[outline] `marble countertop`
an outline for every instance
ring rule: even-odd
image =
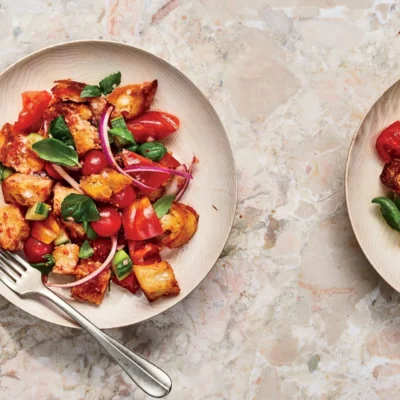
[[[2,0],[0,4],[0,69],[4,68],[30,52],[58,42],[80,39],[112,39],[141,47],[167,60],[189,76],[207,96],[221,117],[230,138],[238,167],[239,201],[233,230],[221,258],[201,286],[186,299],[168,312],[140,325],[109,331],[113,337],[162,366],[170,373],[174,383],[173,391],[168,398],[176,400],[263,400],[400,399],[400,296],[382,281],[361,252],[352,231],[346,210],[343,182],[346,157],[351,138],[366,111],[381,92],[400,75],[400,3],[390,0],[111,0],[107,1],[89,0]],[[32,317],[0,298],[0,395],[1,399],[36,400],[113,400],[146,398],[84,332],[52,325]]]

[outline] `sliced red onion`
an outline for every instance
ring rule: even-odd
[[[137,187],[142,189],[149,190],[155,189],[133,178],[120,167],[116,161],[112,152],[109,140],[108,133],[108,125],[109,119],[113,110],[114,110],[114,106],[108,105],[103,110],[99,124],[99,136],[103,152],[110,167],[115,169],[122,174],[132,179],[132,184]]]
[[[171,169],[159,166],[139,165],[133,165],[135,166],[130,166],[126,168],[124,168],[124,171],[128,173],[143,172],[147,171],[150,172],[156,172],[174,175],[177,175],[183,177],[187,179],[193,179],[193,177],[190,173],[176,169]]]
[[[174,195],[176,196],[180,191],[186,182],[188,180],[181,176],[175,175],[172,179],[171,181],[166,188],[164,195]],[[179,166],[176,169],[184,172],[187,172],[187,168],[185,164],[183,164]]]
[[[111,243],[112,245],[111,250],[105,261],[103,263],[99,268],[83,278],[74,282],[64,284],[46,283],[46,286],[52,287],[63,288],[71,288],[85,283],[89,281],[99,275],[102,271],[108,267],[114,257],[115,254],[117,249],[117,238],[118,237],[114,236],[111,239]]]
[[[176,196],[175,201],[179,201],[182,197],[187,189],[190,181],[189,179],[186,179],[185,183],[182,188]],[[194,165],[198,163],[198,161],[196,157],[194,155],[193,158],[188,170],[189,173],[192,173],[193,167]]]
[[[83,193],[79,185],[61,166],[55,164],[51,164],[55,171],[66,181],[75,189],[81,193]]]

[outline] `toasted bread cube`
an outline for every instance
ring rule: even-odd
[[[101,98],[94,98],[90,100],[90,109],[92,113],[92,116],[91,121],[93,125],[98,126],[102,113],[104,109],[107,104],[107,102],[105,98],[99,97]]]
[[[59,183],[57,183],[54,187],[53,209],[53,213],[57,216],[61,215],[61,205],[63,201],[68,195],[73,194],[80,194],[77,190],[63,186]]]
[[[56,100],[78,102],[86,102],[90,100],[89,98],[80,98],[80,94],[85,86],[87,86],[85,83],[73,81],[70,79],[63,80],[59,80],[55,81],[56,85],[51,89],[52,93]]]
[[[7,178],[2,184],[4,198],[7,203],[15,203],[24,206],[30,207],[39,202],[46,202],[51,193],[53,182],[50,178],[37,176],[14,173]]]
[[[75,221],[62,221],[62,225],[65,229],[67,231],[68,235],[72,241],[81,242],[85,240],[87,236],[83,224],[74,222]]]
[[[76,150],[79,156],[83,155],[88,151],[92,149],[101,149],[99,134],[96,128],[92,125],[88,121],[83,119],[77,114],[73,114],[66,119],[69,128],[74,140],[76,146]]]
[[[23,174],[28,174],[41,171],[44,168],[45,162],[39,158],[37,154],[32,149],[32,145],[28,140],[26,134],[14,131],[13,126],[7,123],[2,128],[0,132],[0,160],[5,166],[10,167]]]
[[[137,84],[124,86],[114,89],[112,93],[107,96],[107,101],[115,106],[115,109],[112,114],[112,119],[122,115],[125,119],[129,119],[137,117],[144,113],[150,106],[153,100],[158,84],[157,80],[150,82],[145,82],[142,84]]]
[[[140,286],[145,295],[150,302],[154,301],[163,296],[167,297],[171,296],[175,296],[180,293],[180,289],[172,268],[169,263],[165,261],[161,261],[153,264],[145,265],[134,265],[133,270]]]
[[[111,200],[112,195],[119,192],[131,183],[131,179],[128,177],[109,168],[103,170],[100,174],[95,174],[88,176],[82,178],[80,182],[80,186],[83,191],[89,196],[93,198],[94,200],[102,202],[107,202]]]
[[[25,220],[24,215],[19,207],[15,205],[5,205],[0,207],[0,247],[11,252],[22,250],[25,240],[28,238],[30,231],[29,223]]]
[[[89,281],[80,285],[76,286],[71,289],[71,294],[75,299],[92,303],[97,305],[101,304],[109,282],[111,276],[111,272],[109,268],[108,268],[103,271],[97,276]],[[75,269],[76,276],[78,280],[83,278],[100,267],[102,263],[89,260],[82,260],[80,264]]]
[[[55,265],[52,270],[52,273],[69,275],[74,274],[75,268],[77,266],[79,259],[79,252],[80,250],[78,245],[74,244],[64,244],[56,247],[53,252],[53,256],[55,261]]]

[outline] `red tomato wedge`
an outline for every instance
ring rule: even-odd
[[[138,282],[134,273],[132,272],[129,276],[124,279],[120,281],[118,279],[116,276],[112,276],[112,280],[116,285],[120,286],[134,294],[135,294],[139,286]]]
[[[142,198],[133,202],[131,206],[122,211],[122,218],[125,236],[128,240],[140,241],[149,239],[162,234],[163,232],[160,222],[148,198],[143,196]]]
[[[161,159],[158,163],[164,167],[171,169],[175,169],[181,165],[179,161],[178,161],[173,157],[171,152],[167,152]]]
[[[177,130],[180,123],[178,118],[173,115],[167,113],[155,111],[149,111],[139,117],[127,121],[127,126],[137,142],[142,143],[151,140],[158,140],[163,139]]]
[[[131,258],[134,265],[146,265],[162,261],[159,253],[161,249],[160,245],[154,243],[150,243],[146,241],[128,241],[129,249],[129,254]]]
[[[13,127],[18,131],[27,131],[37,127],[38,122],[40,122],[43,116],[45,110],[49,104],[51,100],[51,94],[46,91],[29,91],[22,93],[23,105],[23,109],[20,113],[17,121]]]
[[[400,156],[400,121],[396,121],[380,133],[376,141],[376,148],[379,155],[384,162],[388,163],[392,158]]]
[[[169,179],[170,175],[169,173],[151,172],[137,172],[131,175],[132,177],[140,181],[153,189],[149,190],[142,190],[142,192],[147,193],[151,193],[155,189],[161,186]],[[125,167],[142,165],[147,166],[156,166],[160,167],[161,165],[147,158],[132,152],[125,150],[121,154]]]

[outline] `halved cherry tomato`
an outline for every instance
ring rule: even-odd
[[[169,173],[151,172],[137,172],[133,174],[132,173],[132,177],[139,180],[143,183],[154,189],[149,190],[140,190],[144,193],[151,193],[155,189],[159,187],[165,183],[169,179],[170,175]],[[161,165],[137,154],[126,150],[124,150],[121,154],[125,167],[142,165],[143,166],[156,166],[160,167]]]
[[[134,265],[146,265],[162,261],[159,253],[161,249],[160,245],[154,243],[150,243],[146,241],[128,241],[129,249],[129,254],[132,260]]]
[[[42,118],[45,110],[49,104],[52,98],[51,94],[46,91],[28,91],[22,93],[23,106],[23,110],[19,113],[18,121],[14,125],[15,130],[20,131],[27,131],[40,121]]]
[[[111,203],[116,207],[122,209],[130,206],[135,199],[136,197],[136,193],[132,185],[127,185],[123,190],[113,195],[111,199]]]
[[[44,224],[44,221],[36,221],[32,223],[31,228],[31,236],[32,236],[36,239],[47,244],[53,243],[52,242],[57,238],[58,234],[55,233]]]
[[[162,234],[163,232],[160,222],[147,196],[140,199],[134,201],[130,207],[124,209],[122,213],[122,218],[125,236],[128,240],[140,241],[149,239]]]
[[[179,119],[173,115],[167,113],[155,111],[149,111],[139,117],[127,121],[127,126],[137,142],[142,143],[151,140],[159,140],[164,138],[176,131],[179,127]]]
[[[33,263],[37,263],[41,262],[46,261],[43,257],[44,255],[52,253],[54,248],[53,244],[46,244],[38,240],[31,236],[30,236],[25,243],[24,248],[24,252],[26,257],[29,262]]]
[[[167,168],[171,169],[175,169],[182,164],[173,157],[171,152],[167,152],[161,159],[159,162],[159,164]]]
[[[62,180],[63,178],[59,174],[54,168],[51,163],[46,163],[45,166],[45,170],[48,175],[52,178],[56,180]]]
[[[104,237],[110,237],[114,235],[118,232],[121,227],[121,216],[115,208],[107,206],[99,209],[100,218],[98,221],[90,222],[93,229],[99,236]]]
[[[86,176],[94,174],[100,174],[103,169],[108,167],[107,161],[102,151],[98,150],[90,150],[85,156],[83,161],[82,174]]]
[[[134,294],[135,294],[139,286],[137,279],[134,273],[132,272],[129,276],[124,279],[120,281],[118,279],[116,276],[112,276],[112,280],[116,285],[120,286]]]
[[[392,158],[400,156],[400,121],[396,121],[380,133],[376,141],[376,148],[379,155],[384,162],[388,163]]]
[[[102,263],[105,261],[111,250],[111,243],[110,239],[99,237],[95,240],[90,242],[90,244],[94,252],[93,256],[90,258],[94,260],[94,261],[98,261]]]

